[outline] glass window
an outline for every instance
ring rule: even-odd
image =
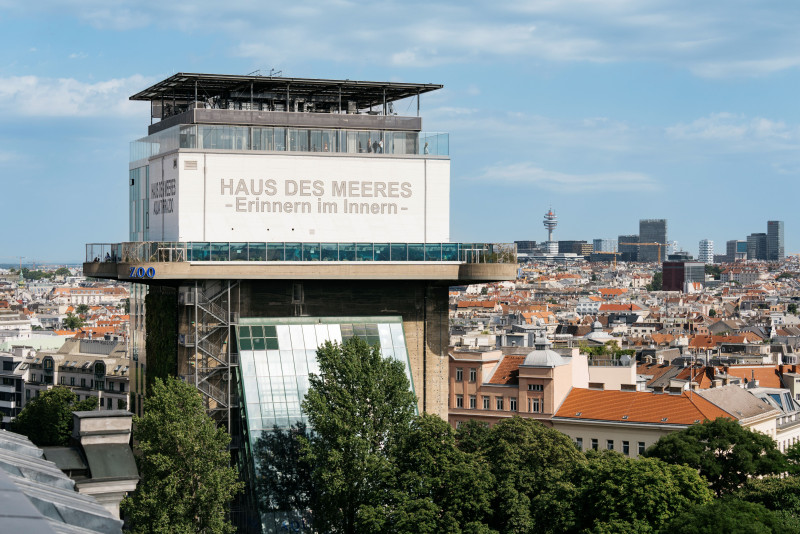
[[[357,261],[374,261],[374,254],[373,247],[372,243],[356,243],[356,251]]]
[[[307,130],[290,128],[288,131],[289,145],[289,151],[309,152],[309,131]]]
[[[463,379],[463,368],[456,368],[456,376],[455,380],[460,383]]]
[[[302,261],[302,247],[301,243],[290,243],[286,242],[288,243],[284,243],[285,251],[285,261]]]
[[[517,399],[515,398],[510,398],[509,401],[509,410],[512,411],[517,411]]]
[[[607,440],[607,450],[614,450],[614,441],[612,440]]]
[[[267,261],[284,261],[285,259],[284,243],[267,243]]]
[[[442,257],[441,244],[425,244],[425,261],[441,261]]]
[[[476,395],[470,395],[469,398],[469,408],[472,409],[476,409],[477,404]]]
[[[473,368],[475,367],[469,369],[469,381],[472,382],[476,382],[477,378],[477,368]]]
[[[543,391],[543,385],[541,384],[528,384],[528,390],[531,391]]]
[[[504,402],[504,401],[503,397],[496,397],[496,409],[499,410],[503,410]]]
[[[390,251],[389,244],[385,243],[374,243],[374,261],[390,261]]]
[[[629,455],[630,451],[629,441],[623,441],[622,444],[622,451],[624,455]]]
[[[303,243],[302,246],[303,261],[320,261],[320,247],[319,243]]]
[[[594,438],[592,438],[591,441],[591,448],[594,450],[598,450],[598,439]]]
[[[576,446],[580,452],[581,451],[583,450],[583,441],[581,437],[577,437],[575,441]]]
[[[644,454],[645,450],[645,442],[638,442],[638,455],[640,455]]]
[[[262,128],[254,127],[252,132],[253,138],[252,146],[253,150],[274,150],[275,143],[274,142],[274,132],[272,128]]]
[[[456,394],[456,408],[463,408],[463,395],[461,394]]]
[[[321,261],[338,261],[338,244],[334,243],[321,243]]]
[[[266,257],[266,243],[256,242],[248,244],[248,259],[251,261],[265,261]]]
[[[339,261],[355,261],[355,243],[339,243]]]
[[[458,248],[457,244],[449,243],[445,243],[441,245],[442,254],[441,261],[458,261]]]
[[[424,261],[424,244],[414,244],[408,243],[408,261],[415,261],[417,262]]]
[[[488,396],[483,396],[483,409],[485,410],[489,410],[490,408],[490,397]]]
[[[248,260],[248,247],[247,243],[229,243],[229,254],[230,260],[235,261],[244,261]]]
[[[392,243],[390,246],[391,261],[408,261],[408,254],[407,245],[405,244]]]
[[[539,398],[530,398],[529,401],[529,411],[532,413],[540,413],[541,411],[541,403]]]

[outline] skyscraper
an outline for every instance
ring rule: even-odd
[[[644,219],[639,221],[639,255],[638,260],[642,262],[650,262],[665,261],[667,253],[667,219]],[[659,258],[659,249],[661,255]],[[653,243],[648,245],[645,243]],[[660,247],[655,244],[660,244]]]
[[[784,221],[767,221],[767,242],[766,259],[769,261],[780,261],[784,259],[785,252],[784,249]]]
[[[620,253],[619,260],[624,261],[638,261],[638,249],[639,235],[618,235],[618,252]]]
[[[730,263],[741,260],[747,259],[747,241],[741,240],[730,240],[726,242],[726,261]]]
[[[754,233],[747,236],[747,260],[767,260],[767,233]]]
[[[714,244],[712,240],[704,239],[699,242],[699,246],[698,261],[706,264],[710,264],[714,262]]]
[[[594,252],[617,252],[617,241],[612,239],[593,239],[593,246]]]

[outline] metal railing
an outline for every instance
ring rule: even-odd
[[[86,244],[86,262],[138,263],[183,262],[309,262],[316,261],[353,262],[440,262],[508,264],[517,264],[516,244],[468,243],[369,243],[229,242],[127,242],[118,244],[98,243]]]

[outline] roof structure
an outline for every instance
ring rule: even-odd
[[[221,97],[233,99],[265,98],[284,99],[290,93],[293,98],[305,97],[309,101],[345,102],[350,101],[356,102],[356,108],[363,109],[375,105],[399,100],[443,88],[441,84],[430,84],[340,80],[279,77],[252,75],[229,75],[190,73],[177,73],[131,96],[129,100],[142,101],[180,101],[185,102],[204,101],[212,97]]]
[[[719,417],[734,418],[731,414],[698,395],[689,396],[685,393],[678,395],[636,391],[597,390],[574,388],[564,401],[555,415],[556,418],[637,423],[681,425],[689,425],[707,420],[713,420]]]

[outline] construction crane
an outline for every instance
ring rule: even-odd
[[[662,261],[663,259],[661,253],[661,248],[663,244],[661,243],[656,242],[652,242],[650,243],[618,243],[618,245],[632,245],[643,246],[641,245],[648,246],[657,246],[658,248],[658,261]]]

